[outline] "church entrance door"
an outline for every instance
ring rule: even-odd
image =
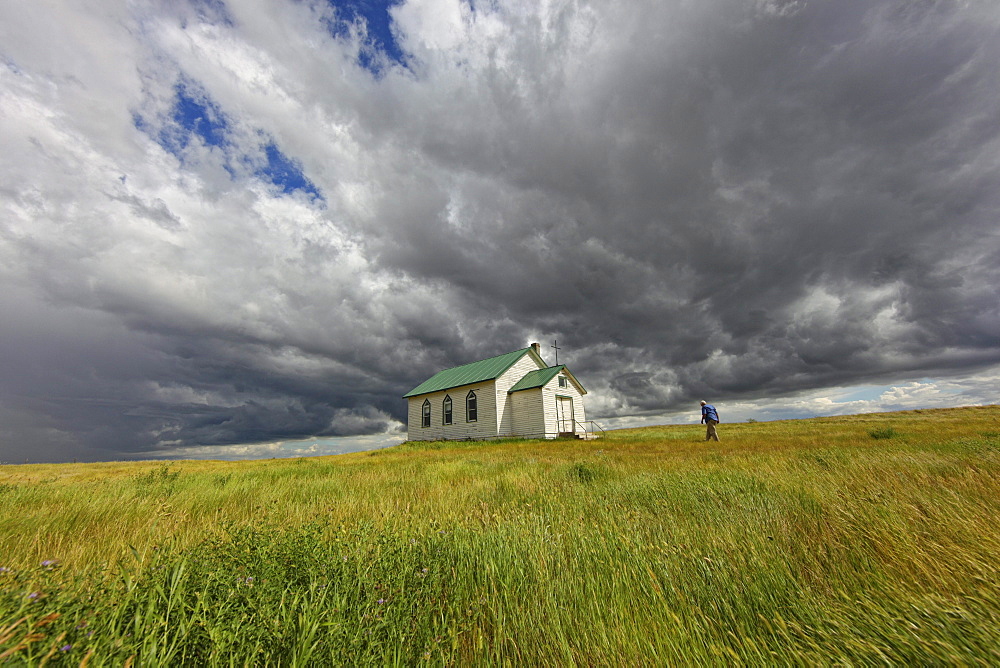
[[[556,408],[558,430],[560,434],[571,434],[575,433],[575,418],[573,401],[571,397],[557,397],[556,398],[557,403]]]

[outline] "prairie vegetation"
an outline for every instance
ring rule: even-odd
[[[700,426],[670,426],[614,431],[598,441],[412,443],[374,452],[294,460],[0,466],[0,665],[231,665],[419,664],[698,665],[785,664],[999,664],[1000,655],[1000,406],[762,423],[722,424],[720,443],[704,443]]]

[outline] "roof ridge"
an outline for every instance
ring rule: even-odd
[[[530,346],[498,355],[441,370],[407,393],[404,398],[495,379],[505,372],[531,350]]]
[[[566,365],[554,365],[533,370],[528,372],[520,379],[508,390],[508,394],[527,389],[531,389],[545,384],[564,369]]]
[[[515,353],[523,352],[528,350],[531,348],[523,348],[490,357],[477,360],[445,369],[441,371],[446,371],[484,362],[514,354]]]

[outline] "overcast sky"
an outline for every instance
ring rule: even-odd
[[[492,0],[411,0],[391,6],[372,0],[137,0],[126,2],[34,0],[0,3],[0,462],[193,456],[231,457],[331,451],[330,442],[379,446],[400,440],[406,392],[438,370],[540,343],[552,363],[551,341],[588,391],[587,416],[613,426],[698,418],[697,400],[707,398],[732,420],[1000,402],[1000,4],[992,0]]]

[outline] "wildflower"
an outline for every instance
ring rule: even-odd
[[[0,574],[11,572],[13,570],[7,567],[0,567]]]
[[[64,652],[68,652],[72,649],[72,645],[68,644],[60,648],[60,651]]]
[[[385,603],[385,599],[383,598],[381,598],[377,600],[378,604],[383,604]]]
[[[58,564],[57,560],[44,560],[41,562],[41,566],[47,568],[51,568],[57,565]]]
[[[32,600],[36,600],[40,596],[40,592],[32,592],[28,594],[28,598]]]

